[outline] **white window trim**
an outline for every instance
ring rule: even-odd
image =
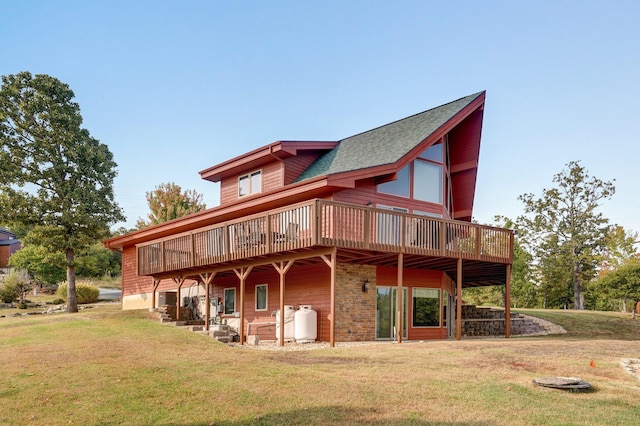
[[[268,309],[268,284],[258,284],[260,285],[256,285],[255,290],[255,306],[254,304],[255,311],[267,311]],[[264,287],[265,289],[265,307],[262,309],[258,308],[258,288],[260,287]]]
[[[262,178],[263,176],[262,169],[258,169],[246,174],[242,175],[238,177],[238,198],[242,198],[251,195],[258,194],[262,192]],[[247,178],[249,182],[249,193],[242,195],[240,192],[240,180],[243,178]],[[251,186],[251,177],[256,174],[260,174],[260,186],[257,190],[253,190]]]

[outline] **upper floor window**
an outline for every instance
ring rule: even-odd
[[[378,191],[383,193],[405,197],[410,197],[410,167],[409,165],[400,170],[396,175],[396,180],[391,181],[380,184],[377,187]]]
[[[248,195],[260,193],[262,188],[261,179],[261,171],[259,170],[239,177],[238,184],[238,197],[242,197]]]
[[[438,143],[433,145],[426,149],[423,153],[419,155],[419,158],[436,162],[443,163],[443,143]]]
[[[448,184],[445,161],[444,143],[438,142],[425,150],[411,163],[398,172],[394,181],[387,182],[377,185],[378,192],[387,194],[394,195],[437,204],[443,204],[445,196],[445,178]]]

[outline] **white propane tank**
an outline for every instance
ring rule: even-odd
[[[317,312],[311,309],[311,305],[301,305],[299,310],[295,312],[295,319],[294,323],[295,327],[295,340],[298,342],[306,343],[315,341],[317,337]]]
[[[295,330],[294,325],[295,314],[296,312],[293,305],[285,305],[284,310],[284,341],[293,341],[294,337]],[[276,340],[279,340],[280,336],[280,312],[279,308],[276,312]]]

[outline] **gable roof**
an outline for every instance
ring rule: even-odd
[[[317,160],[298,177],[297,182],[320,176],[330,175],[386,165],[396,163],[422,142],[436,131],[472,102],[486,92],[482,91],[459,99],[443,105],[388,124],[341,140],[334,149]]]

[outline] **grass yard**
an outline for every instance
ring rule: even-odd
[[[76,313],[0,319],[0,359],[3,367],[0,379],[0,425],[273,425],[331,425],[358,424],[389,425],[640,425],[640,380],[621,368],[620,358],[640,358],[640,327],[628,317],[603,313],[545,312],[568,330],[568,335],[544,337],[416,342],[397,344],[385,343],[293,352],[230,347],[200,335],[156,322],[144,311],[120,311],[117,305],[101,305]],[[533,386],[534,377],[577,376],[594,385],[591,392],[576,393]]]

